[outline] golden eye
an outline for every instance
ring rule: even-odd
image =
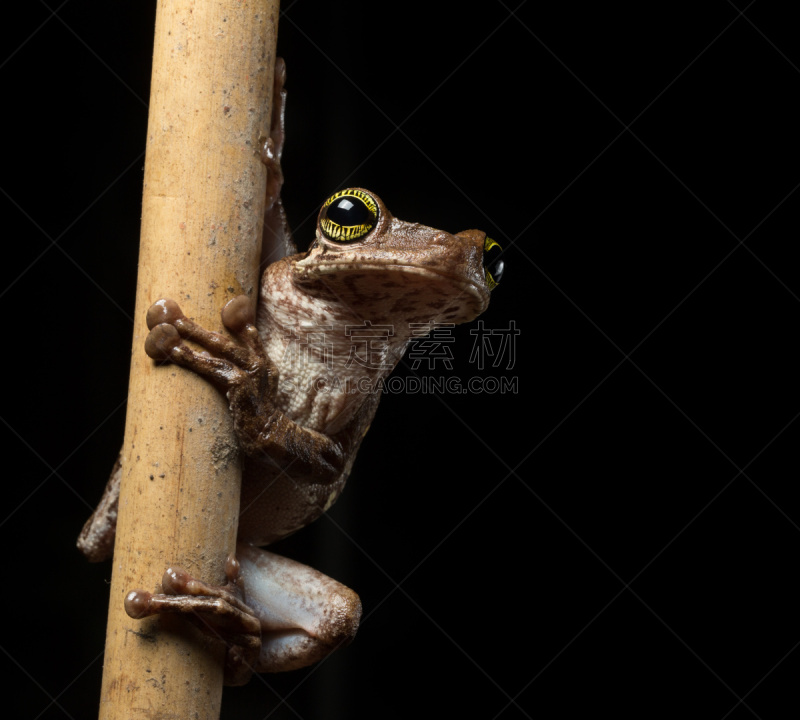
[[[504,269],[504,262],[502,258],[502,247],[495,241],[487,236],[484,243],[483,261],[486,281],[490,292],[500,283]]]
[[[319,221],[320,228],[325,237],[336,242],[347,243],[355,241],[364,237],[375,227],[378,217],[378,205],[372,196],[359,189],[348,189],[334,194],[323,204]]]

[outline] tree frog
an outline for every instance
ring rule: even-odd
[[[343,489],[355,457],[378,406],[382,380],[392,371],[418,329],[470,321],[484,311],[503,270],[499,245],[477,229],[454,234],[395,218],[375,193],[356,187],[335,192],[321,205],[313,244],[304,254],[295,252],[280,199],[285,69],[281,61],[276,68],[275,107],[272,132],[261,152],[269,172],[265,233],[273,233],[291,254],[267,266],[262,277],[255,317],[245,296],[232,299],[222,310],[222,323],[233,338],[205,330],[186,316],[174,300],[160,299],[148,310],[145,352],[156,361],[173,363],[205,377],[227,396],[241,450],[245,455],[236,557],[228,558],[226,586],[211,586],[175,566],[166,570],[159,593],[133,589],[124,600],[127,613],[136,619],[163,612],[187,612],[201,617],[227,644],[226,683],[246,683],[252,671],[269,672],[295,669],[312,663],[354,638],[362,609],[357,593],[310,567],[261,549],[307,525],[331,507]],[[104,559],[112,550],[120,471],[116,468],[100,506],[85,527],[78,544],[91,560]],[[206,350],[197,353],[184,340]]]

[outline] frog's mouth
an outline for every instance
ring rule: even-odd
[[[394,318],[401,317],[411,322],[419,322],[423,318],[435,318],[439,321],[456,323],[467,322],[483,312],[489,304],[489,289],[482,275],[477,272],[453,273],[431,267],[383,258],[374,261],[361,259],[356,263],[342,258],[328,259],[318,257],[306,266],[302,260],[295,265],[295,281],[302,286],[318,285],[320,293],[329,293],[339,301],[375,317]]]

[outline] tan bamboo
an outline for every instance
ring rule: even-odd
[[[240,487],[240,464],[225,399],[203,380],[173,365],[158,366],[144,354],[146,309],[163,296],[177,300],[186,314],[212,329],[222,330],[219,313],[226,301],[242,292],[255,300],[266,172],[259,156],[260,142],[268,135],[279,2],[271,0],[158,0],[144,183],[139,271],[118,525],[113,567],[100,713],[102,720],[169,718],[219,718],[224,650],[222,644],[207,639],[181,617],[132,620],[123,609],[124,596],[132,589],[154,590],[168,564],[179,564],[202,580],[224,583],[224,562],[235,543]]]

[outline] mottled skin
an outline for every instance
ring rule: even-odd
[[[173,300],[159,300],[148,310],[146,353],[158,361],[175,363],[205,377],[227,395],[239,443],[245,457],[237,555],[228,562],[228,584],[218,588],[194,579],[179,568],[169,568],[162,581],[162,592],[132,591],[126,599],[126,609],[133,618],[164,612],[188,613],[220,632],[229,646],[227,682],[244,683],[252,671],[287,670],[313,663],[354,636],[362,610],[356,593],[317,571],[258,548],[293,533],[319,517],[339,496],[380,400],[379,381],[388,375],[402,356],[417,324],[458,323],[471,320],[488,307],[489,293],[483,265],[484,233],[474,230],[453,234],[394,218],[379,198],[368,192],[378,209],[376,221],[368,235],[346,244],[328,238],[317,223],[316,239],[308,252],[291,255],[269,265],[263,273],[255,319],[244,296],[234,298],[222,310],[222,323],[234,339],[207,331],[188,318]],[[270,171],[265,232],[276,234],[279,247],[293,248],[280,201],[280,155],[283,141],[283,101],[276,105],[272,136],[265,144],[262,156]],[[107,517],[114,504],[114,476],[102,506],[84,529],[79,546],[94,559],[100,559],[113,546],[113,523]],[[283,66],[276,71],[276,98],[283,98]],[[185,340],[207,351],[199,354]]]

